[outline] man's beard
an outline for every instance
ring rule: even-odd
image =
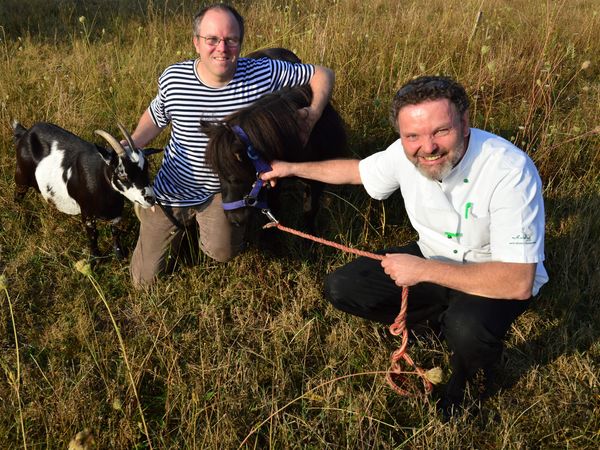
[[[462,157],[464,153],[457,150],[455,150],[450,158],[440,165],[435,167],[427,166],[421,166],[417,157],[414,163],[415,166],[422,175],[429,179],[434,180],[440,181],[450,173],[454,167],[458,164]]]

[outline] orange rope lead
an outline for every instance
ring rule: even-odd
[[[405,352],[408,344],[408,330],[406,326],[406,320],[408,301],[408,286],[402,286],[402,294],[400,311],[394,322],[389,328],[390,333],[395,336],[402,334],[402,342],[400,348],[394,351],[391,356],[391,365],[386,375],[386,380],[391,388],[397,393],[401,395],[410,396],[415,395],[415,393],[402,387],[406,385],[405,374],[415,374],[422,378],[425,391],[427,393],[431,392],[433,388],[432,383],[426,378],[426,371],[416,365],[410,356]],[[345,252],[377,260],[383,260],[384,256],[370,252],[354,249],[338,243],[320,238],[282,225],[278,222],[270,222],[262,228],[270,228],[275,227],[282,231],[338,249]],[[406,372],[401,370],[400,361],[403,360],[410,366],[414,368],[414,372]]]

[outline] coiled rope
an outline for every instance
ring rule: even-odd
[[[412,396],[416,395],[414,390],[409,390],[403,387],[407,385],[406,374],[415,374],[421,378],[423,383],[425,392],[429,393],[433,390],[433,385],[426,376],[426,371],[419,367],[415,363],[406,351],[408,344],[408,330],[406,326],[406,320],[408,301],[408,286],[402,286],[401,305],[399,313],[389,328],[390,333],[395,336],[402,335],[402,342],[400,348],[394,351],[390,357],[391,363],[390,367],[386,375],[386,380],[389,386],[397,393],[404,396]],[[344,245],[308,234],[282,225],[279,222],[275,221],[266,224],[263,228],[276,228],[282,231],[325,245],[335,248],[344,252],[377,260],[383,260],[384,256],[373,253],[351,248]],[[403,359],[415,372],[407,372],[402,370],[401,365]]]

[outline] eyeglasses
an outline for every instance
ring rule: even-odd
[[[197,35],[197,37],[204,39],[206,44],[212,47],[218,46],[221,41],[223,41],[227,47],[236,47],[240,45],[240,39],[236,37],[219,38],[215,36],[205,36]]]

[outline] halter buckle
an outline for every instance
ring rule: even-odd
[[[262,213],[266,215],[269,220],[274,223],[279,223],[279,222],[275,217],[269,208],[265,208],[261,210]]]

